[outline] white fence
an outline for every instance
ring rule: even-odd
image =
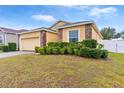
[[[120,53],[124,53],[124,40],[103,40],[99,42],[104,45],[104,48],[108,50],[108,51]]]

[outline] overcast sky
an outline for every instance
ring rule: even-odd
[[[102,27],[110,26],[116,28],[117,31],[119,32],[123,30],[124,30],[124,6],[107,6],[109,5],[101,6],[69,6],[65,5],[61,6],[56,6],[48,5],[50,6],[45,5],[41,5],[39,6],[0,6],[0,25],[1,27],[5,27],[19,29],[32,29],[42,27],[47,27],[51,25],[58,20],[63,20],[71,22],[85,21],[89,21],[90,20],[95,21],[99,29],[104,28]]]

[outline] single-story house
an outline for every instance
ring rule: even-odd
[[[50,27],[48,28],[43,27],[41,28],[34,29],[30,31],[20,33],[20,50],[34,50],[35,46],[39,46],[40,47],[44,46],[49,42],[71,42],[82,41],[86,39],[96,39],[98,41],[103,39],[101,38],[103,38],[98,29],[96,25],[93,21],[87,21],[77,22],[73,23],[64,21],[58,21]]]
[[[8,28],[0,27],[0,44],[8,45],[8,43],[12,42],[16,43],[18,49],[19,47],[19,34],[17,34],[21,32],[28,31],[24,29],[18,30],[16,30]]]

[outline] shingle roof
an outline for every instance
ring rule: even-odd
[[[50,29],[52,28],[40,27],[42,28],[38,28],[30,30],[26,32],[21,32],[20,34],[32,32],[42,31],[46,31],[54,33],[56,33],[56,30]]]
[[[8,28],[2,27],[0,27],[0,31],[1,30],[8,33],[18,33],[27,31],[29,30],[23,29],[17,30]]]
[[[79,22],[69,23],[61,26],[57,28],[63,28],[72,26],[85,24],[91,24],[95,22],[92,21],[81,21]]]
[[[57,31],[50,28],[42,27],[39,28],[33,29],[31,29],[35,31],[38,30],[44,29],[54,31],[52,32]]]

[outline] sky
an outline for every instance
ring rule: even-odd
[[[109,26],[115,28],[117,32],[120,32],[124,30],[124,6],[122,5],[96,5],[98,6],[90,5],[91,6],[83,5],[79,6],[69,5],[40,5],[28,6],[30,5],[24,6],[25,5],[20,6],[12,5],[5,6],[0,5],[0,27],[4,27],[16,29],[33,29],[41,27],[48,27],[52,25],[58,20],[62,20],[71,22],[90,21],[95,21],[99,29],[102,29],[103,27],[107,27]]]

